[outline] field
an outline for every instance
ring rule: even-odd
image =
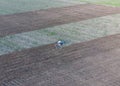
[[[116,6],[120,6],[120,1],[118,0],[77,0],[80,1],[90,3],[98,4],[107,5]]]
[[[120,2],[116,0],[72,0],[18,0],[20,1],[14,0],[0,0],[0,86],[119,86],[120,76],[120,67],[119,69],[120,61],[120,53],[119,55],[120,49],[120,10]],[[55,49],[55,43],[59,40],[64,40],[65,44],[62,49]]]
[[[61,39],[67,42],[65,46],[71,45],[71,44],[83,42],[106,36],[120,33],[120,29],[119,31],[120,25],[120,18],[119,20],[120,15],[118,14],[110,15],[110,13],[106,12],[107,7],[95,6],[94,7],[99,8],[93,11],[93,7],[92,5],[80,5],[80,6],[72,7],[70,8],[73,9],[80,10],[79,7],[81,6],[81,10],[80,12],[78,10],[78,14],[74,14],[74,11],[69,10],[67,9],[69,8],[65,8],[53,10],[52,11],[51,8],[49,14],[48,14],[48,12],[49,10],[40,12],[39,11],[40,18],[37,13],[36,15],[34,12],[35,17],[32,18],[29,18],[34,14],[30,13],[32,12],[19,15],[18,14],[14,15],[7,16],[6,15],[7,19],[6,18],[0,23],[1,25],[1,31],[0,36],[6,36],[1,38],[0,39],[0,55],[9,53],[15,51],[19,51],[28,48],[30,48],[44,45],[54,43],[59,40]],[[116,11],[115,12],[113,11],[111,12],[112,8],[109,9],[111,13],[111,14],[118,12],[118,10],[112,9]],[[48,15],[49,17],[46,20],[46,16],[45,17],[45,19],[42,12],[46,13],[44,15]],[[95,13],[99,11],[103,13],[101,14],[102,13],[94,15],[93,12]],[[83,9],[85,9],[87,14],[83,13],[83,14],[80,13],[83,12]],[[96,18],[98,16],[102,16],[105,15],[109,15],[107,16]],[[76,17],[79,14],[84,16],[78,17],[80,18]],[[66,9],[68,10],[69,11],[65,13]],[[5,18],[1,16],[0,19],[1,19]],[[58,21],[58,22],[55,20],[61,20],[60,22]],[[46,21],[51,21],[50,23]],[[57,13],[54,13],[54,11],[57,12]],[[68,15],[67,19],[66,16],[66,15]],[[10,18],[11,24],[9,21]],[[32,21],[33,22],[28,22],[28,21]],[[37,15],[38,17],[37,19],[36,17]],[[10,25],[9,27],[8,29],[8,25]],[[100,10],[103,9],[104,7],[104,10]],[[20,16],[25,15],[22,17]],[[86,9],[90,8],[89,9],[89,10]],[[51,11],[53,12],[52,14]],[[26,17],[24,16],[27,15]],[[95,19],[90,19],[93,18]],[[80,21],[83,20],[85,21]],[[16,22],[17,24],[14,23]],[[25,23],[26,25],[23,24]],[[70,24],[65,24],[68,23]],[[62,12],[62,16],[61,14]],[[72,19],[71,17],[72,15]]]
[[[120,79],[120,67],[119,69],[120,61],[120,57],[119,59],[120,53],[120,35],[113,35],[115,36],[110,36],[102,38],[87,42],[84,42],[80,44],[76,44],[66,47],[62,49],[53,49],[54,45],[48,45],[35,48],[27,49],[29,50],[24,50],[21,52],[15,52],[11,54],[0,56],[0,69],[1,67],[0,74],[0,82],[1,86],[29,86],[80,86],[85,86],[83,85],[90,86],[102,86],[100,85],[109,86],[113,86],[120,85],[119,81]]]
[[[1,0],[0,3],[0,14],[2,15],[11,14],[24,12],[36,10],[45,9],[59,7],[69,6],[77,4],[91,3],[98,4],[108,5],[115,6],[120,6],[120,1],[118,0],[33,0],[35,1],[31,0],[19,0],[21,1],[13,0]]]
[[[64,0],[18,0],[20,1],[14,0],[0,0],[0,14],[2,15],[11,14],[24,12],[28,11],[32,11],[36,10],[45,9],[59,7],[67,6],[74,5],[79,3],[82,4],[82,2],[71,0],[70,1]]]

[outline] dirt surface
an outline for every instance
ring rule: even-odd
[[[29,12],[17,14],[11,15],[5,15],[7,16],[1,15],[0,18],[0,37],[6,36],[7,35],[19,33],[24,32],[40,29],[47,28],[45,27],[50,27],[67,23],[75,22],[87,19],[103,16],[105,16],[107,15],[120,13],[120,8],[115,7],[111,7],[99,5],[87,4],[81,4],[79,5],[71,6],[67,7],[57,8],[51,8],[46,10],[42,10]]]
[[[57,49],[59,50],[54,49],[54,45],[53,44],[30,49],[19,52],[15,52],[11,54],[0,56],[0,86],[118,86],[120,85],[119,80],[120,82],[120,72],[119,74],[120,69],[119,64],[120,66],[120,39],[120,35],[112,35],[114,36],[110,36],[102,38],[101,38],[87,42],[84,42],[79,44],[75,44],[71,46],[66,47],[62,49]]]

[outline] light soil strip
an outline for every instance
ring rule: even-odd
[[[0,0],[0,15],[7,15],[17,13],[25,12],[37,10],[44,9],[52,8],[61,7],[70,6],[78,4],[86,4],[83,2],[72,0],[18,0],[20,1],[16,0]]]
[[[26,50],[25,50],[21,52],[15,52],[11,54],[0,56],[0,86],[28,86],[75,86],[119,86],[120,75],[119,70],[120,72],[119,64],[120,66],[120,44],[120,35],[112,35],[114,36],[110,36],[98,39],[91,41],[73,45],[59,50],[53,49],[53,45],[51,44],[52,45],[43,46]]]
[[[67,23],[76,22],[83,20],[89,19],[102,16],[106,16],[107,15],[120,13],[120,8],[115,7],[111,7],[99,5],[87,4],[80,4],[82,5],[68,6],[70,7],[57,8],[53,8],[45,10],[36,11],[23,13],[17,14],[12,15],[0,16],[0,37],[2,37],[8,35],[24,32],[40,29],[41,29],[45,28],[59,25]]]

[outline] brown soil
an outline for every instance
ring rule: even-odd
[[[53,8],[45,10],[42,10],[30,12],[16,14],[10,15],[1,15],[0,18],[0,37],[6,36],[7,35],[19,33],[24,32],[40,29],[41,29],[58,25],[69,23],[75,22],[79,21],[93,18],[102,16],[106,16],[107,15],[120,13],[120,8],[116,7],[111,7],[99,5],[87,4],[80,4],[82,5],[77,5],[73,6],[58,8]]]
[[[13,53],[11,54],[0,56],[0,86],[118,86],[120,85],[119,80],[120,82],[120,72],[119,74],[120,68],[119,69],[120,61],[120,39],[120,35],[112,35],[114,36],[110,36],[101,38],[87,42],[82,43],[78,44],[75,44],[71,46],[66,47],[62,49],[55,49],[53,44],[48,45],[30,49]]]

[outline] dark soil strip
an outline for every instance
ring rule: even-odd
[[[68,23],[77,22],[83,20],[89,19],[102,16],[106,16],[107,15],[120,13],[120,8],[115,7],[111,7],[99,5],[85,4],[83,5],[79,5],[66,7],[60,8],[53,8],[45,10],[35,11],[23,13],[11,15],[0,16],[0,37],[6,36],[7,35],[19,33],[24,32],[36,30],[45,28],[55,26],[64,24]]]
[[[0,56],[0,86],[50,86],[77,86],[83,86],[88,83],[91,82],[90,84],[96,84],[95,86],[99,86],[100,82],[99,83],[98,81],[103,80],[103,81],[106,80],[105,84],[113,83],[111,84],[114,84],[109,86],[115,86],[118,80],[119,82],[120,78],[118,78],[118,76],[119,72],[115,71],[116,67],[118,67],[117,70],[119,70],[120,60],[120,59],[116,57],[120,57],[120,53],[118,51],[118,53],[115,51],[120,49],[120,35],[112,35],[114,36],[109,36],[87,42],[72,45],[59,50],[54,49],[54,45],[53,44],[30,49],[19,52],[15,52],[11,54]],[[114,65],[114,67],[109,70],[105,70],[110,67],[109,66],[108,64],[110,64]],[[102,65],[94,65],[99,62],[102,62]],[[79,79],[83,79],[82,80],[81,84],[79,80]],[[93,86],[94,85],[87,85],[89,86]],[[115,62],[117,64],[115,67]],[[108,82],[107,79],[111,79],[112,80],[108,80]],[[85,82],[85,83],[82,84],[82,82]],[[75,85],[70,85],[70,84],[74,84]],[[107,86],[109,85],[105,85],[103,86]],[[117,84],[119,84],[118,86],[120,85],[120,83]],[[117,76],[114,75],[116,74]],[[94,81],[93,83],[92,80]],[[98,80],[96,81],[93,80]]]

